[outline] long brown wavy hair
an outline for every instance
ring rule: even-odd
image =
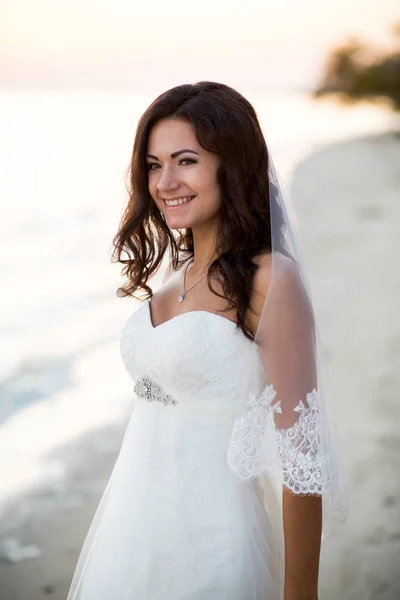
[[[117,297],[134,296],[135,290],[142,289],[148,293],[146,300],[154,295],[147,281],[159,268],[166,250],[170,248],[171,264],[174,271],[194,256],[193,234],[190,228],[179,230],[177,236],[167,225],[164,217],[149,193],[146,157],[149,135],[152,128],[159,120],[171,117],[184,119],[193,125],[199,145],[220,157],[217,179],[220,188],[221,200],[216,245],[217,258],[209,266],[207,278],[209,289],[215,294],[228,300],[227,310],[234,307],[237,312],[237,322],[246,337],[254,342],[254,336],[244,325],[246,311],[249,307],[252,279],[257,266],[251,261],[256,255],[271,252],[270,203],[276,201],[270,194],[268,171],[269,161],[267,146],[254,108],[242,95],[232,88],[220,83],[204,81],[193,84],[184,84],[168,90],[157,97],[140,118],[135,137],[131,161],[126,174],[129,199],[113,242],[112,262],[120,262],[123,266],[121,273],[128,281],[117,290]],[[224,295],[219,294],[210,284],[214,277],[221,282]]]

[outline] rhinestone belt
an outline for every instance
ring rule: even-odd
[[[143,376],[136,381],[134,387],[134,391],[138,396],[143,398],[148,401],[157,401],[161,402],[166,405],[170,404],[174,405],[178,402],[168,394],[166,394],[160,385],[149,377],[147,376]]]

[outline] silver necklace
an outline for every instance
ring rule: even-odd
[[[207,276],[208,272],[206,272],[198,281],[189,288],[187,289],[186,290],[184,286],[181,293],[178,298],[178,302],[182,302],[184,300],[186,293],[190,290],[196,285],[203,279]],[[184,285],[185,287],[185,282],[186,272],[188,267],[190,263],[186,266],[184,273]]]

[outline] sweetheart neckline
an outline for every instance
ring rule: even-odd
[[[238,323],[227,318],[210,311],[202,310],[194,310],[186,311],[175,316],[163,322],[156,326],[153,325],[150,305],[151,303],[150,299],[146,299],[147,307],[147,311],[148,319],[151,329],[155,331],[164,325],[166,325],[171,322],[185,315],[190,315],[194,313],[208,314],[212,316],[227,322],[232,325],[236,328]]]

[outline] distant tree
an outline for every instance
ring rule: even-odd
[[[397,37],[400,41],[400,20],[399,22],[393,25],[392,29],[392,33],[395,38]]]
[[[320,97],[324,95],[334,93],[348,101],[356,101],[366,98],[386,97],[390,100],[394,109],[400,111],[400,22],[393,26],[393,33],[395,40],[395,46],[393,52],[381,54],[357,40],[352,39],[342,46],[333,50],[327,59],[321,83],[313,93],[314,97]]]

